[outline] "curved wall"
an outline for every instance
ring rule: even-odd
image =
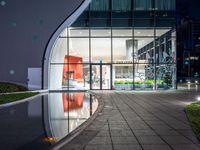
[[[47,44],[50,38],[55,31],[62,22],[73,12],[77,9],[84,0],[58,0],[60,1],[52,0],[30,0],[32,1],[22,0],[15,1],[9,0],[2,0],[0,3],[0,16],[1,20],[0,25],[0,73],[0,81],[6,81],[18,83],[27,86],[28,80],[28,68],[42,68],[42,58]],[[35,74],[40,78],[42,74]]]

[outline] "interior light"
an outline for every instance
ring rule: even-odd
[[[142,33],[138,31],[137,33],[139,34]]]
[[[195,82],[196,83],[198,83],[197,79]]]
[[[190,84],[192,82],[189,81],[186,83]]]
[[[200,96],[198,96],[197,99],[197,101],[200,101]]]
[[[79,33],[82,34],[82,32]]]

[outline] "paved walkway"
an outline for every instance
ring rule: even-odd
[[[200,150],[200,147],[196,138],[189,124],[186,116],[184,112],[184,106],[196,98],[197,92],[166,92],[133,92],[99,92],[98,94],[102,99],[106,103],[102,111],[91,125],[84,130],[80,135],[75,138],[61,149],[68,150],[72,149],[76,150],[80,149],[87,150]]]

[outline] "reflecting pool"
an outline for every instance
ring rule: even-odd
[[[37,97],[30,101],[15,105],[6,107],[0,109],[0,149],[49,149],[50,147],[58,142],[83,123],[95,112],[98,106],[98,100],[93,96],[86,92],[76,92],[71,93],[49,93],[45,95]]]

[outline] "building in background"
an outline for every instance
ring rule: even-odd
[[[57,38],[51,50],[48,68],[48,75],[44,74],[44,78],[48,77],[48,88],[51,90],[85,90],[90,89],[101,90],[105,89],[109,90],[113,89],[124,90],[128,90],[143,89],[147,90],[158,89],[167,89],[176,88],[176,29],[175,8],[176,4],[175,0],[92,0],[89,6],[82,13],[77,20],[73,22],[70,26],[67,26]]]
[[[181,23],[178,25],[177,32],[177,62],[178,70],[177,74],[179,81],[183,81],[181,82],[188,81],[195,81],[199,80],[200,76],[200,71],[199,67],[200,61],[200,21],[194,19],[189,17],[185,17],[181,19]]]

